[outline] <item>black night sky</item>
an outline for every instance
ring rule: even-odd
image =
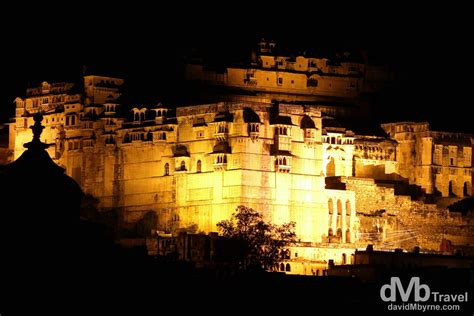
[[[4,81],[0,121],[4,121],[13,114],[12,102],[16,95],[23,95],[26,87],[37,85],[44,80],[80,80],[84,64],[126,77],[130,99],[138,103],[162,100],[173,106],[185,92],[181,87],[179,68],[182,57],[196,47],[213,61],[224,62],[247,58],[252,47],[261,36],[274,38],[283,46],[331,50],[349,49],[353,51],[367,50],[372,62],[388,65],[397,73],[397,81],[392,90],[381,97],[380,104],[373,114],[375,120],[382,122],[401,120],[430,120],[434,129],[467,132],[474,132],[470,116],[472,59],[469,48],[467,20],[446,12],[428,12],[424,9],[380,8],[380,12],[348,9],[344,11],[332,8],[309,9],[302,17],[288,13],[279,15],[237,9],[203,13],[187,6],[184,11],[174,11],[170,14],[154,9],[150,12],[123,8],[118,12],[109,12],[104,8],[93,14],[82,8],[79,12],[87,12],[85,16],[79,13],[44,19],[26,16],[21,19],[24,23],[12,22],[4,31]]]

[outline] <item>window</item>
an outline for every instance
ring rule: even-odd
[[[351,236],[350,229],[347,229],[346,231],[346,235],[345,237],[346,239],[346,243],[351,243]]]
[[[454,158],[450,158],[450,165],[453,166],[454,164]]]
[[[196,169],[197,173],[201,173],[202,167],[202,165],[201,160],[199,160],[197,161],[197,165]]]
[[[290,272],[291,271],[291,267],[289,263],[286,264],[286,270],[285,268],[286,272]]]
[[[342,215],[342,204],[340,200],[338,198],[337,203],[337,213],[338,215]]]
[[[332,228],[329,228],[328,231],[328,236],[331,237],[333,236],[333,232]]]
[[[186,162],[182,161],[181,160],[180,171],[185,171],[186,169],[185,163]]]
[[[164,175],[167,176],[169,175],[169,165],[170,164],[166,163],[164,169]]]
[[[291,80],[291,84],[294,84],[294,80]]]
[[[346,213],[348,216],[351,212],[351,208],[350,201],[348,200],[346,200]]]
[[[330,199],[328,201],[328,206],[329,214],[333,214],[333,201],[334,200]]]
[[[278,79],[278,85],[282,85],[283,83],[283,79],[284,78],[280,77]]]
[[[280,126],[276,128],[278,129],[276,130],[278,135],[282,135],[286,136],[288,135],[288,131],[287,127]]]

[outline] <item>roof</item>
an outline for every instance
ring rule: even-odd
[[[193,122],[193,127],[206,126],[207,126],[206,122],[205,122],[204,118],[196,118]]]
[[[249,107],[245,107],[243,111],[243,116],[245,124],[246,123],[261,123],[260,118],[257,113],[256,113]]]
[[[188,151],[186,146],[182,145],[176,145],[174,152],[174,157],[189,157],[190,155]]]
[[[301,121],[301,123],[300,127],[303,129],[316,129],[316,127],[314,121],[307,115],[305,115]]]
[[[275,117],[271,120],[270,124],[273,125],[294,125],[292,122],[291,117],[289,116],[285,116],[279,115]]]
[[[220,153],[229,154],[231,153],[231,149],[230,145],[226,142],[221,142],[217,144],[213,147],[213,152],[211,153],[215,154]]]
[[[221,112],[217,113],[215,117],[213,122],[233,122],[233,116],[230,112],[226,111],[225,112]]]

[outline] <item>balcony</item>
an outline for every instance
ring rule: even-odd
[[[224,142],[226,141],[228,136],[228,132],[226,131],[219,131],[215,133],[215,136],[214,134],[216,140],[220,142]]]
[[[222,171],[227,170],[227,163],[221,162],[215,162],[213,165],[215,171]]]

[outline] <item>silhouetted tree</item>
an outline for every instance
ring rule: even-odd
[[[239,206],[236,210],[231,219],[222,221],[217,224],[218,229],[223,236],[243,241],[246,245],[245,258],[244,267],[260,267],[269,270],[274,269],[279,261],[285,259],[286,253],[284,249],[296,242],[295,223],[293,222],[277,225],[263,221],[263,215],[249,207]]]

